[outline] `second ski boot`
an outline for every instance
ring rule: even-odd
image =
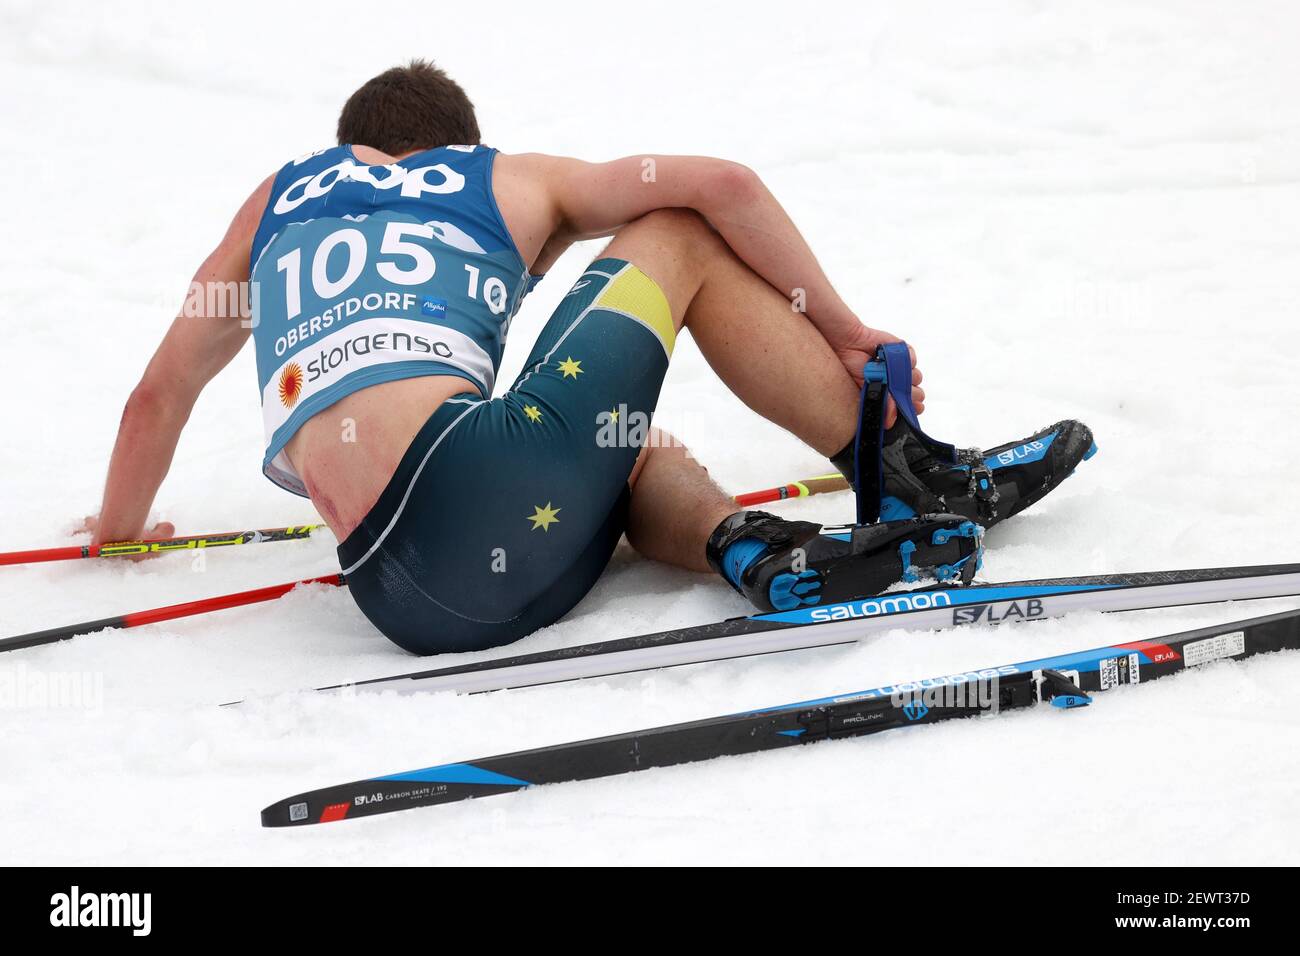
[[[931,579],[946,583],[969,584],[982,561],[981,530],[974,522],[952,513],[828,529],[812,522],[789,521],[761,511],[741,511],[726,518],[711,535],[705,551],[709,564],[762,611],[783,611],[874,596],[899,583]]]
[[[1034,504],[1070,476],[1079,464],[1097,452],[1091,429],[1078,421],[1065,420],[1025,438],[987,450],[958,448],[928,437],[921,428],[911,401],[911,363],[906,343],[891,343],[880,348],[877,359],[866,366],[858,432],[853,441],[831,459],[858,494],[858,523],[895,520],[933,513],[955,514],[990,528]],[[883,425],[887,398],[893,398],[898,418],[887,431]]]
[[[989,449],[956,449],[956,464],[939,459],[901,416],[887,432],[882,446],[883,480],[880,514],[882,520],[894,520],[934,512],[953,513],[978,522],[986,529],[1022,511],[1045,496],[1073,473],[1077,466],[1097,453],[1091,430],[1079,421],[1065,420],[1028,437]],[[853,445],[830,460],[852,482]]]

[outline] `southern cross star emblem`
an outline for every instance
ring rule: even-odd
[[[549,500],[545,507],[534,506],[534,514],[525,517],[532,522],[532,530],[540,529],[544,531],[549,531],[549,526],[554,523],[558,523],[558,512],[563,509],[553,507]]]

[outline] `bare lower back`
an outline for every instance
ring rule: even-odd
[[[287,455],[304,481],[314,505],[340,541],[345,539],[367,514],[385,488],[410,443],[429,417],[448,398],[463,391],[478,394],[474,385],[465,378],[438,375],[409,378],[375,385],[352,393],[307,421],[286,446]]]

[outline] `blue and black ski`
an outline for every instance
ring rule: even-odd
[[[1043,703],[1066,709],[1089,704],[1091,693],[1152,680],[1221,659],[1241,660],[1265,652],[1300,648],[1300,609],[1173,635],[1094,649],[758,710],[393,774],[310,791],[278,801],[261,812],[265,827],[297,826],[377,814],[515,791],[538,785],[597,778],[708,759],[790,747],[827,739],[867,735],[901,727],[998,712]]]
[[[349,693],[450,691],[472,693],[540,685],[651,669],[853,643],[891,629],[933,630],[969,624],[994,624],[1045,619],[1080,610],[1113,612],[1300,595],[1300,563],[1228,568],[1128,573],[901,591],[858,600],[748,616],[701,625],[461,665],[419,671],[316,689],[320,691]]]

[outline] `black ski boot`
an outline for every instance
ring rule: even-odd
[[[740,511],[725,519],[712,534],[706,547],[707,562],[757,607],[767,612],[872,597],[901,582],[916,582],[928,577],[944,583],[970,583],[982,559],[981,532],[975,522],[950,514],[828,529],[814,523],[786,520],[761,511]]]
[[[986,529],[1022,511],[1046,495],[1072,474],[1078,464],[1092,457],[1097,449],[1090,429],[1079,421],[1065,420],[1025,438],[984,451],[977,449],[956,449],[957,464],[949,464],[935,456],[901,416],[886,433],[882,451],[884,470],[880,517],[888,521],[933,512],[953,513],[978,522]],[[853,444],[830,460],[852,482],[854,449]]]
[[[1071,475],[1080,462],[1091,458],[1097,449],[1090,429],[1079,421],[1065,420],[1025,438],[988,450],[962,449],[934,440],[921,430],[911,399],[911,367],[907,346],[901,342],[881,347],[877,360],[865,366],[859,429],[854,441],[830,459],[858,493],[858,523],[876,520],[896,520],[937,512],[959,515],[988,528],[1016,514],[1038,501]],[[886,395],[893,398],[898,414],[895,424],[885,431],[883,424]]]

